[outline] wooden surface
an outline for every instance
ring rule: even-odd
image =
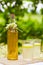
[[[22,55],[19,55],[18,60],[9,60],[6,58],[0,58],[0,63],[3,63],[5,65],[26,65],[30,63],[42,62],[43,62],[43,60],[40,59],[31,61],[32,62],[24,60],[23,61]]]

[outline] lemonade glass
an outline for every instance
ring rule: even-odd
[[[23,53],[22,53],[23,55],[23,59],[26,60],[32,60],[33,54],[33,44],[29,41],[31,40],[24,40],[22,45],[22,49]]]
[[[34,45],[33,52],[33,58],[37,59],[40,58],[40,54],[41,44],[41,40],[39,39],[34,39],[34,42],[33,47]]]

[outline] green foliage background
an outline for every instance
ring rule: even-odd
[[[22,9],[21,8],[22,3],[23,5],[23,0],[7,0],[1,0],[0,3],[1,4],[2,4],[2,7],[5,8],[3,6],[5,5],[3,4],[2,3],[4,1],[4,2],[6,6],[9,1],[10,5],[11,6],[8,6],[5,10],[5,12],[2,12],[0,9],[0,43],[5,42],[3,43],[7,43],[7,32],[5,28],[8,23],[10,23],[11,19],[10,21],[10,17],[9,19],[11,13],[15,14],[15,18],[18,26],[19,31],[18,29],[19,35],[18,39],[19,38],[18,44],[19,42],[18,46],[19,44],[19,53],[21,53],[20,49],[21,50],[22,43],[21,45],[22,41],[19,40],[24,40],[32,38],[38,38],[42,39],[43,42],[43,8],[42,10],[42,14],[40,15],[36,14],[36,6],[35,5],[39,2],[39,0],[24,0],[27,1],[32,1],[33,3],[33,7],[34,5],[35,9],[34,11],[30,11],[32,12],[30,13],[27,12],[27,8],[25,9],[26,8]],[[15,6],[11,7],[12,2],[13,2],[16,1]],[[43,2],[43,0],[41,0],[42,4]]]
[[[24,16],[20,16],[18,17],[17,15],[16,19],[19,30],[19,39],[23,39],[21,40],[32,38],[42,38],[43,34],[43,22],[42,18],[43,16],[41,15],[37,15],[33,14],[35,15],[25,13],[25,15]],[[3,17],[5,16],[1,14],[2,17],[0,17],[0,22],[1,20],[0,25],[0,35],[1,39],[0,37],[0,42],[6,42],[6,37],[7,31],[5,29],[7,23],[9,23],[9,19],[8,21]]]

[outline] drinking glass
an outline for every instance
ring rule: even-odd
[[[31,61],[33,57],[33,45],[31,40],[23,40],[22,49],[23,59],[25,60],[27,60]]]
[[[34,39],[33,48],[33,58],[37,59],[40,58],[41,46],[41,40],[39,39]]]

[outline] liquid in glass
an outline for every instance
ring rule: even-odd
[[[25,41],[22,46],[23,50],[23,59],[28,60],[32,60],[33,54],[33,46],[29,41]]]
[[[8,49],[8,59],[15,60],[19,59],[18,58],[18,31],[16,30],[8,30],[8,31],[7,35],[8,33],[7,37]]]

